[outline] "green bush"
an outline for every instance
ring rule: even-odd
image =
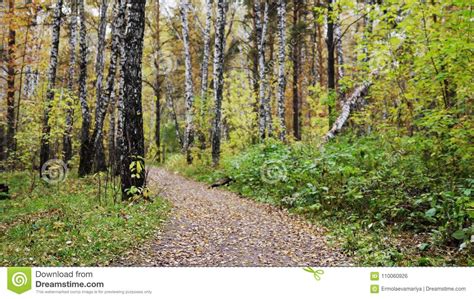
[[[319,149],[298,143],[286,145],[274,140],[267,140],[264,144],[255,145],[236,157],[227,158],[224,165],[225,172],[234,179],[231,189],[246,196],[250,196],[262,201],[274,203],[301,213],[317,216],[335,217],[357,221],[366,227],[383,227],[390,225],[401,229],[422,232],[431,232],[434,240],[444,244],[467,246],[473,233],[472,216],[474,180],[472,176],[472,155],[465,155],[466,151],[472,151],[472,146],[453,135],[465,136],[469,128],[452,130],[456,123],[440,124],[438,117],[437,128],[432,130],[421,130],[413,136],[399,136],[393,131],[375,133],[364,136],[349,135],[341,136]],[[431,118],[435,119],[439,116],[428,115],[420,123],[420,127]]]

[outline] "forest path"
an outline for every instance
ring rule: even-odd
[[[270,205],[256,202],[227,191],[216,189],[210,189],[208,185],[190,180],[161,168],[150,168],[149,177],[150,187],[171,202],[173,206],[168,220],[151,240],[127,252],[115,263],[126,266],[301,266],[316,265],[320,266],[349,265],[351,260],[335,249],[327,245],[324,229],[309,224],[302,218]]]

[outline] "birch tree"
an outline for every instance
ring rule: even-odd
[[[212,161],[214,166],[219,165],[220,155],[221,137],[222,119],[221,121],[222,113],[223,83],[225,40],[226,13],[228,4],[226,0],[218,0],[217,5],[217,11],[215,31],[214,68],[214,111],[214,117],[212,131]]]
[[[87,98],[87,53],[87,32],[85,15],[84,0],[78,0],[80,24],[79,35],[79,76],[78,80],[79,88],[79,100],[81,108],[82,119],[81,134],[80,159],[78,172],[80,177],[89,174],[91,171],[91,166],[92,152],[89,135],[91,118]]]
[[[122,57],[123,87],[122,93],[127,96],[122,99],[123,103],[123,112],[121,115],[122,120],[123,140],[122,157],[120,170],[121,176],[121,182],[122,198],[125,199],[137,194],[145,185],[144,137],[143,126],[142,95],[142,65],[143,43],[145,24],[145,1],[132,1],[127,4],[128,10],[126,18],[127,25],[124,40],[124,57]]]
[[[191,148],[193,141],[193,110],[194,94],[193,90],[192,69],[189,36],[188,20],[188,16],[189,4],[187,0],[181,0],[181,6],[180,10],[182,25],[182,34],[184,46],[185,74],[185,129],[183,143],[183,150],[185,153],[188,164],[192,164]]]
[[[203,58],[201,66],[201,90],[200,94],[201,98],[201,105],[200,118],[203,122],[205,119],[205,113],[207,109],[208,87],[208,74],[209,68],[210,46],[211,38],[210,36],[212,16],[212,4],[211,0],[206,0],[205,5],[205,14],[206,18],[205,27],[203,33],[203,47]],[[206,149],[206,143],[205,132],[201,131],[199,134],[199,140],[201,145],[201,149]]]
[[[111,31],[112,39],[111,52],[108,72],[107,76],[105,89],[101,92],[100,99],[98,103],[99,106],[96,109],[96,123],[92,139],[95,158],[94,162],[96,167],[95,171],[100,171],[105,169],[105,156],[103,150],[103,128],[107,111],[109,107],[114,88],[119,51],[121,39],[121,28],[122,28],[125,16],[125,1],[121,0],[114,3],[113,13],[114,17]],[[110,113],[114,113],[113,109]],[[111,131],[115,129],[111,127]],[[112,152],[114,150],[109,148]],[[115,117],[111,115],[112,118]]]
[[[285,99],[286,77],[285,69],[286,53],[285,54],[286,46],[286,4],[285,0],[278,0],[278,25],[279,45],[278,62],[279,60],[278,75],[278,89],[277,94],[278,110],[278,114],[280,125],[279,137],[281,141],[286,141],[285,103]]]
[[[94,171],[102,171],[106,169],[104,149],[103,146],[103,137],[102,130],[106,112],[107,110],[106,96],[103,95],[103,84],[104,62],[105,38],[107,21],[106,17],[108,5],[107,0],[101,0],[99,25],[97,47],[97,52],[95,68],[96,78],[96,99],[95,122],[94,130],[91,141],[92,142],[94,159],[93,160],[94,168],[93,166]],[[112,53],[112,60],[117,57]],[[115,64],[114,62],[113,68],[115,68]]]
[[[265,61],[265,50],[267,34],[268,16],[268,4],[265,0],[263,15],[262,17],[261,5],[260,0],[256,0],[254,4],[256,28],[258,55],[259,81],[259,95],[258,93],[259,101],[259,133],[261,140],[265,139],[267,132],[268,127],[267,120],[267,99],[266,94],[267,88],[267,84]]]
[[[76,62],[77,34],[77,0],[71,0],[71,10],[69,24],[69,66],[67,80],[67,86],[70,93],[74,93],[74,86]],[[73,103],[69,100],[66,104],[67,105],[66,118],[66,127],[63,138],[63,151],[64,161],[67,163],[72,157],[72,144],[71,137],[73,125],[73,114],[74,110],[72,106]]]
[[[48,83],[45,107],[43,117],[43,122],[40,153],[40,165],[42,165],[48,161],[50,156],[50,143],[49,136],[51,131],[51,127],[49,123],[49,116],[52,106],[51,107],[54,97],[54,90],[56,81],[58,61],[58,55],[60,39],[60,30],[63,0],[58,0],[55,7],[52,28],[51,46],[49,70],[48,71]]]

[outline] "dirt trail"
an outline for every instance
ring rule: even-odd
[[[321,266],[350,265],[350,260],[336,249],[327,245],[324,229],[310,225],[300,217],[290,214],[271,205],[259,203],[224,190],[210,189],[207,185],[189,180],[181,176],[159,168],[152,168],[149,173],[150,187],[158,190],[161,196],[169,200],[173,206],[169,219],[151,240],[126,253],[115,264],[129,266],[299,266],[316,265]]]

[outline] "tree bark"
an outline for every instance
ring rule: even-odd
[[[300,94],[301,92],[300,87],[301,57],[301,47],[299,39],[301,35],[299,31],[298,25],[300,18],[301,3],[297,0],[294,0],[293,15],[293,34],[292,39],[291,56],[293,67],[293,78],[292,87],[293,99],[292,103],[293,113],[293,135],[296,140],[301,140],[301,109],[300,105],[301,101]]]
[[[327,83],[329,98],[330,96],[332,100],[335,96],[335,59],[334,31],[333,8],[333,0],[328,0],[327,30],[327,38],[326,42],[328,55],[327,53],[327,79],[328,81]],[[331,128],[334,122],[335,114],[335,107],[333,103],[329,103],[328,108],[329,121],[329,125]]]
[[[114,88],[117,66],[117,62],[119,55],[119,50],[121,39],[123,25],[125,17],[126,4],[125,1],[118,1],[114,3],[114,19],[111,32],[112,37],[111,54],[105,89],[101,93],[96,110],[96,122],[92,137],[95,158],[94,156],[95,171],[102,171],[106,169],[105,156],[103,148],[103,141],[104,137],[103,128],[105,121],[107,110],[110,110],[110,102]],[[113,152],[114,149],[109,148],[109,152]]]
[[[335,121],[331,128],[326,134],[324,138],[326,142],[333,138],[342,131],[343,127],[346,125],[351,113],[355,108],[360,107],[362,103],[365,103],[365,98],[368,94],[369,89],[372,84],[369,80],[357,87],[343,103],[340,114]]]
[[[132,195],[130,192],[133,186],[139,190],[145,186],[144,134],[143,129],[142,92],[142,65],[143,43],[145,24],[145,8],[146,0],[140,1],[130,1],[128,4],[127,24],[125,36],[124,53],[122,68],[124,77],[123,94],[127,96],[123,100],[124,107],[122,116],[123,130],[123,140],[124,144],[121,165],[121,181],[122,199],[129,199]],[[132,169],[132,162],[140,163],[142,170]]]
[[[161,104],[161,80],[162,82],[160,71],[160,54],[161,50],[160,35],[160,0],[155,0],[156,8],[156,17],[155,40],[156,44],[155,49],[155,56],[154,54],[156,73],[155,80],[155,84],[154,91],[156,99],[155,106],[155,133],[154,137],[157,150],[156,156],[159,162],[161,161],[161,115],[162,111]]]
[[[56,80],[58,61],[58,55],[60,39],[60,30],[63,0],[58,0],[54,12],[54,17],[52,27],[52,36],[50,60],[48,75],[48,84],[45,107],[44,111],[40,153],[40,167],[49,160],[50,154],[50,143],[49,137],[51,130],[49,122],[49,114],[52,107],[51,106],[54,99],[54,91]]]
[[[9,156],[13,153],[15,141],[14,142],[15,134],[15,93],[16,59],[16,32],[14,28],[15,8],[15,0],[8,0],[8,41],[7,64],[7,131],[6,135],[7,151],[7,156]]]
[[[69,66],[67,80],[67,85],[71,95],[74,91],[75,70],[76,66],[76,56],[77,34],[77,0],[71,0],[71,13],[69,25]],[[66,105],[67,105],[66,118],[66,127],[63,138],[63,157],[66,164],[72,157],[72,142],[71,137],[73,126],[73,114],[74,110],[73,105],[69,96]]]
[[[87,101],[87,33],[85,16],[84,1],[86,0],[78,0],[80,24],[79,39],[79,78],[78,82],[79,86],[79,100],[81,107],[82,120],[81,133],[80,159],[78,173],[81,177],[90,173],[92,168],[91,162],[92,156],[92,151],[89,136],[91,118]]]
[[[91,140],[93,148],[93,172],[105,171],[106,167],[105,157],[103,143],[103,126],[108,104],[107,102],[107,96],[104,96],[103,84],[104,62],[104,58],[106,26],[107,23],[106,16],[108,5],[107,0],[101,0],[100,12],[100,16],[98,36],[97,52],[95,69],[96,75],[96,100],[95,121],[95,125]],[[116,60],[116,55],[112,54],[111,56],[111,60]],[[112,66],[115,70],[115,62]],[[112,85],[113,87],[113,80]]]
[[[267,82],[266,78],[267,72],[265,65],[265,53],[266,39],[268,20],[268,4],[265,0],[264,12],[262,18],[261,5],[260,0],[255,0],[254,7],[255,5],[255,13],[256,31],[258,43],[257,42],[258,54],[259,84],[259,95],[258,93],[259,101],[259,135],[262,140],[266,138],[267,134],[267,103],[266,94],[267,86]]]
[[[192,163],[191,147],[193,142],[193,121],[194,115],[193,111],[194,95],[193,89],[192,70],[189,36],[188,19],[188,13],[189,5],[188,0],[181,0],[181,7],[180,11],[182,24],[182,32],[184,47],[185,73],[185,128],[183,144],[183,150],[186,155],[186,159],[188,164]]]
[[[278,110],[278,114],[280,125],[279,138],[282,142],[286,140],[285,104],[286,74],[285,70],[286,52],[285,54],[286,46],[286,0],[279,0],[278,5],[278,23],[279,45],[279,51],[278,58],[279,62],[278,75],[278,90],[277,94]]]
[[[201,66],[201,105],[200,118],[202,122],[205,121],[205,114],[207,110],[208,94],[208,77],[209,65],[210,49],[210,45],[211,37],[210,39],[211,26],[212,18],[211,20],[212,12],[212,4],[211,0],[206,0],[205,7],[206,22],[203,34],[204,36],[203,47],[204,45],[203,54],[203,58]],[[205,133],[201,128],[201,132],[199,132],[199,137],[200,147],[203,151],[206,147],[206,137]]]
[[[222,113],[223,86],[224,68],[225,38],[226,12],[228,4],[226,0],[218,0],[217,7],[217,13],[215,38],[214,61],[214,95],[215,107],[212,131],[212,161],[215,167],[219,164],[220,157],[221,135],[222,119],[221,121]]]

